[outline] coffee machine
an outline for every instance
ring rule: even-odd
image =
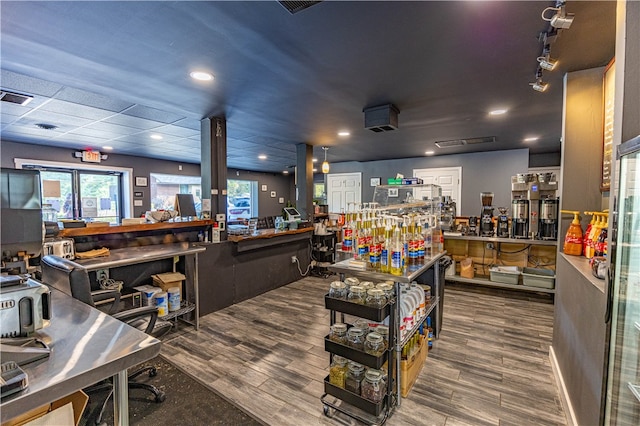
[[[450,231],[454,230],[454,227],[456,215],[456,203],[451,198],[451,196],[442,196],[441,211],[439,221],[439,226],[442,231]]]
[[[557,189],[557,184],[554,173],[523,173],[512,177],[512,238],[528,238],[557,239],[558,208]]]
[[[480,236],[490,237],[494,235],[493,220],[493,214],[494,208],[492,204],[494,196],[494,193],[490,192],[481,192],[481,199],[482,207],[480,223]]]
[[[497,218],[497,222],[496,231],[497,237],[502,238],[509,238],[509,219],[507,213],[507,207],[498,207],[499,214]]]
[[[477,231],[478,219],[476,216],[471,216],[469,217],[468,226],[468,230],[466,234],[467,235],[473,235],[473,236],[477,235]]]

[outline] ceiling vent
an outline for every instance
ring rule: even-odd
[[[280,4],[288,11],[292,14],[294,14],[303,10],[320,2],[321,1],[279,1]]]
[[[489,137],[480,137],[465,139],[448,140],[444,141],[438,141],[434,143],[438,148],[442,148],[455,147],[460,146],[494,142],[496,141],[496,136],[491,136]]]
[[[398,119],[399,109],[392,104],[384,105],[366,108],[362,111],[365,113],[365,128],[377,132],[383,132],[395,130],[398,128]]]
[[[8,102],[20,105],[26,105],[34,98],[31,96],[3,90],[0,90],[0,100],[4,102]]]

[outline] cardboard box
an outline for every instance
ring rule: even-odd
[[[181,294],[183,294],[182,283],[186,277],[182,274],[177,272],[172,272],[166,273],[152,275],[153,280],[153,284],[158,287],[162,288],[163,291],[167,292],[169,288],[175,287],[179,287]]]
[[[73,425],[78,426],[83,412],[88,402],[88,397],[81,389],[79,391],[53,402],[30,410],[19,416],[2,424],[2,426],[25,426],[33,423],[37,419],[46,420],[41,418],[46,415],[53,416],[59,414],[64,415],[65,406],[70,403],[73,411],[73,420],[69,419],[69,426]],[[53,420],[55,424],[62,426],[64,425],[56,420]],[[61,413],[56,413],[57,409]],[[43,424],[40,421],[36,422]]]
[[[401,396],[406,398],[421,371],[428,354],[427,341],[422,338],[419,351],[415,353],[411,359],[401,361],[400,370],[401,380],[400,378],[401,386]]]

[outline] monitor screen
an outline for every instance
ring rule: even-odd
[[[285,207],[284,210],[288,217],[288,220],[297,219],[299,219],[301,215],[300,214],[297,210],[296,208],[290,207]]]
[[[176,202],[175,209],[178,213],[178,217],[196,217],[197,213],[195,207],[194,199],[192,194],[176,194]]]

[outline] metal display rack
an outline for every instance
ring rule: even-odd
[[[325,415],[330,416],[333,409],[366,424],[377,425],[384,424],[395,408],[401,405],[401,349],[416,332],[429,315],[434,311],[434,339],[439,329],[440,291],[441,282],[439,273],[435,273],[431,300],[424,316],[417,321],[415,326],[401,340],[400,335],[400,283],[412,283],[431,268],[438,270],[443,253],[438,253],[413,270],[404,272],[401,276],[381,273],[373,270],[362,269],[359,262],[351,262],[351,258],[327,267],[331,271],[340,274],[340,279],[344,280],[346,275],[365,279],[382,281],[393,280],[396,298],[388,302],[386,306],[379,309],[325,296],[325,307],[331,310],[330,317],[331,326],[335,323],[338,312],[342,315],[342,323],[346,314],[379,322],[389,316],[389,347],[383,356],[375,357],[349,347],[325,339],[325,350],[331,354],[331,358],[336,354],[372,368],[380,368],[387,360],[387,393],[382,402],[377,404],[329,383],[329,377],[325,377],[325,393],[321,398]],[[330,395],[336,399],[330,400]]]

